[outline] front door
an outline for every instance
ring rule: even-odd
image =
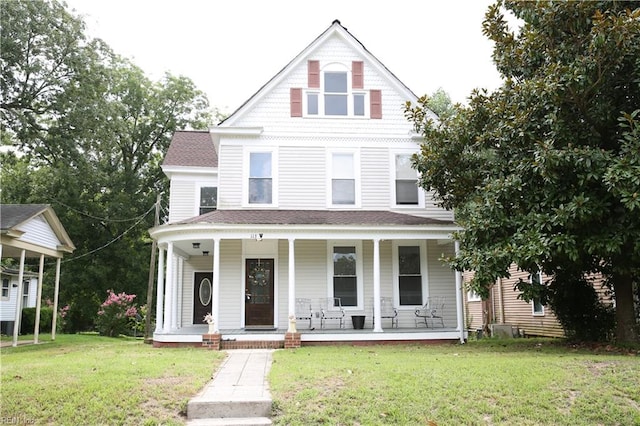
[[[193,320],[193,324],[195,325],[204,323],[204,316],[212,312],[212,286],[213,272],[196,272],[194,275]]]
[[[246,276],[245,285],[245,327],[260,326],[264,326],[273,327],[274,319],[274,259],[246,259],[245,272]]]

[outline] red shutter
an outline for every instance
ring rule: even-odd
[[[319,61],[315,60],[308,60],[308,88],[320,88],[320,72]]]
[[[382,117],[381,90],[370,90],[370,119],[381,119]]]
[[[363,81],[364,79],[363,61],[352,61],[352,89],[363,89],[364,87]]]
[[[291,117],[302,117],[302,89],[298,88],[290,88],[290,103]]]

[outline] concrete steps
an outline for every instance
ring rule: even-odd
[[[267,377],[271,364],[273,350],[267,349],[228,350],[228,356],[220,367],[212,381],[208,383],[202,391],[187,403],[187,425],[194,426],[221,425],[260,425],[271,424],[272,399],[268,387]]]

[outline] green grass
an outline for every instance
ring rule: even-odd
[[[185,424],[184,413],[187,401],[202,389],[225,354],[197,348],[155,349],[141,340],[128,338],[108,338],[95,335],[58,335],[55,342],[48,341],[51,335],[40,336],[43,344],[2,348],[1,353],[2,373],[2,387],[0,417],[4,423],[22,424],[91,425],[153,425]],[[31,336],[26,336],[21,339],[28,340]]]
[[[560,341],[524,339],[505,341],[485,339],[468,344],[304,347],[296,350],[276,351],[270,375],[270,385],[274,403],[274,424],[299,425],[415,425],[640,425],[640,360],[638,348],[614,351],[607,347],[573,348]],[[0,422],[17,424],[88,425],[129,425],[184,424],[186,402],[201,390],[225,354],[199,349],[155,349],[135,339],[116,339],[90,335],[59,335],[55,342],[1,349],[2,377]]]
[[[575,349],[558,342],[529,340],[514,340],[507,342],[486,339],[464,345],[343,346],[303,348],[275,353],[270,379],[275,408],[273,420],[275,424],[298,425],[324,424],[341,425],[409,424],[470,425],[640,425],[640,359],[637,352],[614,354],[605,350]]]

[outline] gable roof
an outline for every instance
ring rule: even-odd
[[[362,56],[368,59],[371,65],[388,78],[391,83],[407,95],[407,100],[415,101],[418,97],[403,83],[354,36],[336,18],[328,28],[304,49],[291,61],[237,109],[225,119],[218,124],[218,127],[223,127],[227,125],[232,125],[236,118],[244,111],[256,103],[273,87],[280,83],[286,76],[288,71],[297,65],[307,57],[309,53],[326,40],[335,34],[339,35],[356,50],[360,52]]]
[[[22,250],[27,250],[29,256],[44,254],[56,257],[62,257],[62,253],[72,253],[75,249],[74,245],[62,224],[51,206],[47,204],[0,204],[0,235],[3,247],[2,255],[5,257],[13,257]],[[44,244],[40,244],[41,237],[35,233],[28,241],[21,239],[25,233],[21,228],[25,225],[39,216],[42,216],[44,220],[55,235],[60,244],[54,250],[48,247]]]
[[[162,164],[163,167],[168,166],[212,167],[213,168],[218,168],[218,157],[213,140],[209,131],[183,131],[175,131]]]
[[[43,212],[49,207],[47,204],[2,204],[0,207],[0,230],[3,233],[21,224]]]

